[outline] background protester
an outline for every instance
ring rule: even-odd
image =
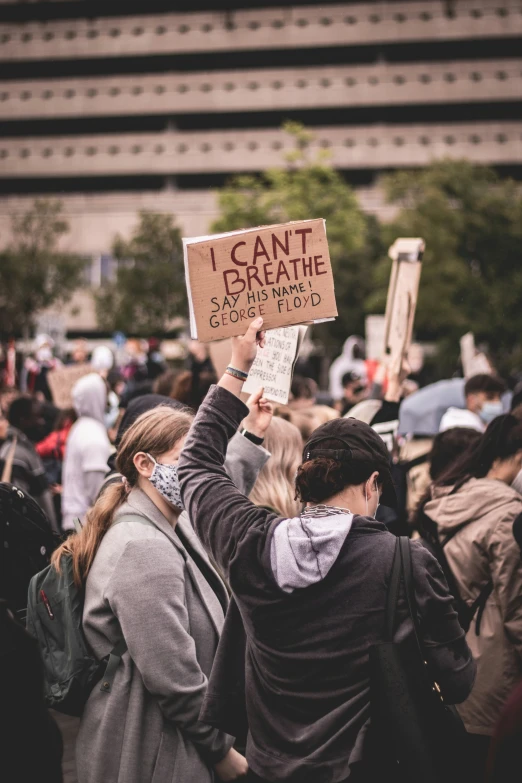
[[[54,356],[53,352],[54,348],[54,342],[51,337],[45,334],[38,334],[34,342],[33,355],[28,357],[25,362],[21,380],[21,392],[38,395],[43,399],[51,401],[52,396],[47,379],[47,375],[49,371],[62,367],[62,362]]]
[[[14,617],[6,602],[0,598],[0,723],[2,727],[1,778],[6,783],[31,783],[38,781],[49,783],[62,783],[61,761],[62,757],[62,740],[59,729],[46,708],[43,697],[43,678],[42,665],[36,641]]]
[[[343,396],[343,391],[342,380],[346,373],[353,372],[361,378],[366,378],[365,351],[365,344],[363,338],[356,336],[351,336],[345,341],[341,355],[332,363],[329,372],[329,390],[333,400],[338,401],[342,400]]]
[[[115,361],[113,352],[106,345],[100,345],[95,348],[92,354],[91,361],[91,366],[93,371],[99,373],[102,377],[106,379],[109,373],[114,367]]]
[[[41,402],[28,396],[21,396],[11,402],[7,416],[9,424],[6,441],[0,446],[0,463],[2,467],[12,452],[12,463],[11,482],[24,492],[32,496],[47,516],[54,530],[58,533],[58,528],[52,496],[43,463],[35,448],[35,441],[39,439],[42,431]]]
[[[354,371],[349,371],[343,375],[341,382],[343,391],[341,400],[337,403],[341,416],[349,415],[349,411],[357,404],[368,396],[368,389],[364,378]]]
[[[107,403],[107,389],[105,381],[97,374],[91,373],[81,378],[73,387],[73,402],[78,419],[71,428],[67,441],[63,466],[62,526],[65,531],[74,531],[74,521],[77,517],[83,523],[86,513],[95,501],[106,474],[108,458],[112,450],[105,425],[105,415]]]
[[[444,415],[440,423],[440,431],[456,427],[469,427],[483,433],[489,422],[504,412],[501,397],[506,388],[504,382],[499,378],[486,374],[480,374],[467,379],[464,390],[466,409],[450,407]]]
[[[262,318],[252,323],[245,337],[232,340],[232,374],[227,372],[200,407],[178,464],[183,501],[201,539],[229,580],[246,629],[245,688],[249,730],[247,754],[252,780],[309,783],[326,780],[336,783],[349,779],[370,780],[362,775],[364,736],[369,720],[369,646],[383,639],[387,580],[395,548],[395,537],[374,517],[379,503],[395,504],[387,450],[379,436],[367,425],[352,419],[338,419],[320,427],[306,444],[296,480],[297,493],[308,509],[300,518],[286,519],[255,505],[235,489],[223,470],[226,445],[247,411],[239,399],[243,383],[236,371],[248,372],[256,354],[256,332],[261,328]],[[413,545],[415,596],[423,627],[425,650],[446,701],[463,701],[470,694],[475,668],[440,568],[433,557],[421,545]],[[236,693],[238,672],[226,681],[227,661],[234,629],[227,627],[219,648],[203,715],[214,714],[217,725],[231,714],[219,710],[220,698]],[[403,603],[397,634],[404,638],[413,632]],[[259,397],[260,416],[271,417],[271,405]]]
[[[150,337],[147,343],[147,352],[146,365],[148,378],[153,381],[164,373],[168,369],[160,350],[160,340],[154,337]]]
[[[511,485],[522,468],[522,423],[510,415],[502,415],[492,422],[478,444],[473,446],[436,481],[424,508],[424,514],[436,525],[440,542],[445,542],[444,553],[459,590],[460,597],[470,606],[482,594],[484,598],[467,634],[467,640],[477,662],[477,679],[472,693],[459,710],[470,736],[469,768],[471,781],[483,777],[489,741],[507,697],[522,676],[522,562],[519,548],[513,536],[513,522],[522,511],[522,497]]]
[[[318,391],[317,383],[311,378],[295,375],[292,380],[291,386],[289,406],[293,411],[297,411],[308,408],[316,404],[317,391]]]
[[[270,453],[270,458],[260,472],[250,496],[250,500],[255,504],[273,512],[280,516],[289,517],[297,516],[301,508],[300,502],[295,499],[295,475],[300,462],[303,443],[299,430],[291,423],[279,417],[273,417],[264,435],[263,445]]]
[[[199,715],[227,605],[227,591],[193,534],[178,527],[182,508],[176,469],[179,454],[192,421],[191,413],[162,406],[142,414],[125,433],[118,448],[117,467],[124,479],[107,487],[92,509],[80,534],[71,537],[54,556],[57,565],[62,553],[72,554],[76,579],[86,587],[83,626],[88,643],[101,660],[123,636],[128,648],[116,673],[110,696],[94,687],[82,717],[77,747],[78,783],[153,783],[170,783],[174,779],[190,783],[212,783],[214,770],[223,780],[231,780],[247,770],[245,760],[232,748],[233,738],[199,721]]]
[[[43,463],[47,479],[52,492],[54,508],[57,521],[61,523],[61,502],[63,467],[66,443],[71,429],[77,418],[75,409],[65,409],[58,414],[53,431],[45,438],[37,443],[35,448]]]

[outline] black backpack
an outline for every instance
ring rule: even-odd
[[[19,619],[24,620],[27,603],[27,593],[30,579],[49,564],[51,555],[62,539],[54,533],[47,517],[35,500],[12,484],[4,481],[0,483],[0,596],[6,600]]]
[[[480,634],[481,622],[486,603],[493,590],[493,583],[491,579],[483,586],[474,602],[470,605],[461,597],[457,582],[445,555],[444,548],[452,539],[467,523],[462,525],[440,540],[438,535],[437,524],[423,512],[424,522],[422,526],[421,541],[424,545],[438,561],[445,575],[449,590],[453,597],[460,624],[464,631],[468,631],[475,617],[475,632],[477,636]]]
[[[81,716],[89,695],[97,683],[101,680],[100,690],[108,695],[111,691],[114,676],[127,647],[123,637],[103,660],[97,659],[87,642],[83,629],[84,590],[74,583],[72,557],[64,554],[60,561],[60,572],[50,565],[32,578],[29,586],[27,612],[27,629],[37,639],[44,668],[44,693],[47,706],[65,714],[77,717]],[[145,525],[154,525],[142,516],[126,515],[116,520],[113,524],[129,521],[135,521]]]

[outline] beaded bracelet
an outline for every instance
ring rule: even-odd
[[[228,374],[237,379],[242,381],[246,381],[248,377],[248,373],[246,373],[232,366],[228,366],[225,371]]]

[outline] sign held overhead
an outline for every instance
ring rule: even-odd
[[[391,375],[399,375],[403,361],[407,354],[411,342],[421,271],[421,261],[425,246],[424,240],[420,238],[398,238],[389,249],[389,255],[393,262],[390,279],[385,317],[384,349],[389,361],[388,366]]]
[[[243,334],[250,322],[259,316],[263,316],[265,329],[333,319],[337,314],[333,280],[324,219],[312,219],[183,240],[186,279],[189,303],[191,336],[195,339],[207,342]]]

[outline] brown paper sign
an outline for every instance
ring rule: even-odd
[[[393,262],[388,292],[385,319],[384,347],[385,353],[389,358],[389,372],[397,376],[400,372],[403,360],[406,356],[411,342],[421,271],[421,260],[425,245],[423,240],[419,238],[399,238],[389,249],[389,255]]]
[[[260,316],[264,318],[264,328],[268,329],[330,319],[337,315],[333,279],[324,220],[314,219],[232,232],[225,234],[183,240],[192,338],[207,342],[243,334],[251,321]]]
[[[52,394],[54,403],[58,408],[65,409],[73,407],[72,394],[72,390],[77,381],[84,376],[93,372],[93,370],[90,364],[77,364],[50,371],[47,376],[47,380]]]

